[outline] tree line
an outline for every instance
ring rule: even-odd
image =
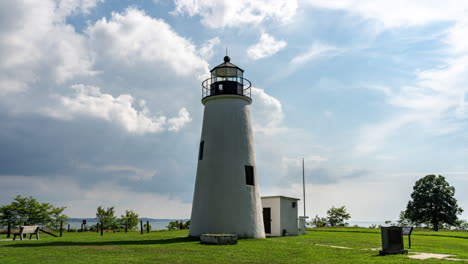
[[[11,204],[4,205],[0,207],[0,226],[8,226],[35,225],[39,225],[47,228],[58,229],[60,226],[61,222],[65,222],[69,217],[62,213],[66,207],[56,207],[48,203],[38,202],[34,197],[23,197],[20,195],[16,196]]]

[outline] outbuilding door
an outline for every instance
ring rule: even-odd
[[[271,208],[263,208],[263,219],[264,223],[265,233],[270,234],[271,232]]]

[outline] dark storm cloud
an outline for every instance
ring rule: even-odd
[[[70,179],[84,188],[88,188],[95,184],[108,181],[116,182],[132,191],[161,193],[187,201],[191,200],[193,185],[195,176],[197,136],[191,133],[168,133],[141,135],[129,134],[120,128],[102,120],[88,119],[77,119],[72,122],[48,118],[40,115],[30,114],[12,115],[3,111],[0,115],[0,177],[14,175],[32,177],[43,176],[51,178],[57,177]]]

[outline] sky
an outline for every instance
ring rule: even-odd
[[[118,1],[114,0],[7,0],[0,3],[0,205],[10,203],[16,195],[32,196],[40,201],[67,207],[65,213],[72,217],[94,217],[98,206],[115,206],[118,214],[131,209],[143,217],[186,219],[190,217],[203,112],[201,101],[201,82],[209,76],[209,70],[222,62],[227,49],[232,62],[245,70],[244,77],[252,82],[252,112],[257,171],[261,196],[282,195],[300,198],[299,207],[302,214],[302,157],[305,161],[307,216],[324,215],[331,206],[345,206],[354,221],[373,221],[396,220],[408,202],[415,181],[429,174],[441,174],[456,189],[455,198],[465,211],[460,218],[468,220],[468,0],[431,1],[421,0],[275,0],[237,1],[191,0]]]

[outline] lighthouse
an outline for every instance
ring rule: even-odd
[[[203,234],[237,234],[239,238],[265,238],[261,201],[258,188],[258,180],[256,171],[254,146],[250,113],[251,97],[251,82],[243,77],[244,70],[231,63],[229,56],[224,56],[224,62],[210,70],[211,76],[202,83],[202,103],[204,107],[204,112],[201,136],[199,147],[197,171],[191,217],[190,236],[197,237]]]

